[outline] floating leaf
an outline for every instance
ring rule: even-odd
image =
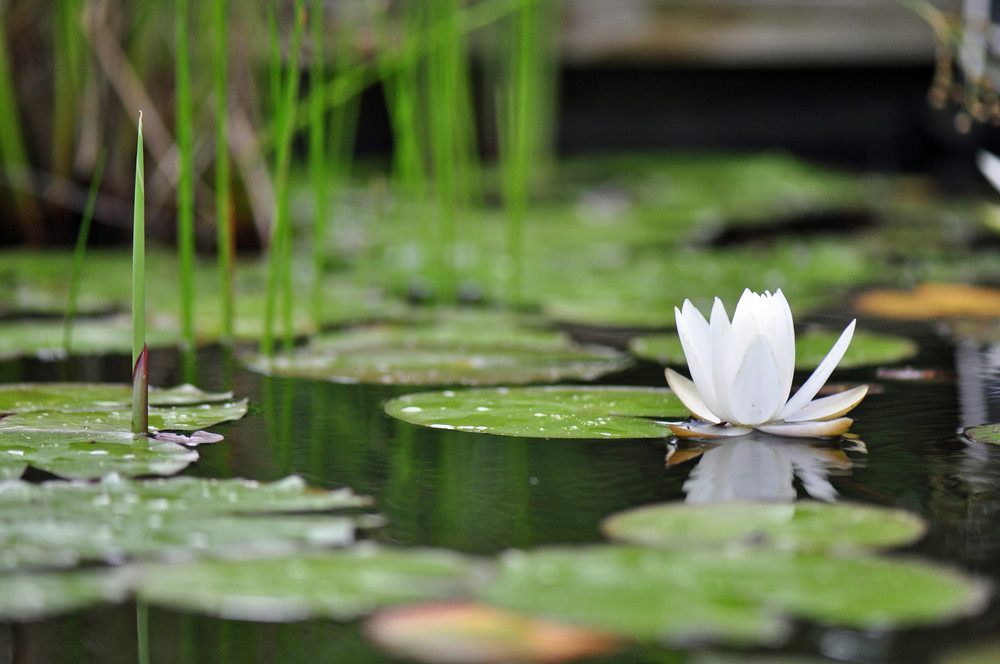
[[[776,643],[788,632],[785,618],[795,618],[859,629],[886,629],[953,619],[982,610],[987,594],[983,585],[962,574],[928,564],[858,555],[842,557],[787,553],[768,550],[706,548],[696,552],[621,546],[593,546],[585,548],[546,548],[530,552],[510,551],[502,555],[498,578],[478,594],[482,600],[502,606],[594,626],[642,639],[677,642],[715,638],[737,643]]]
[[[977,442],[1000,445],[1000,424],[988,424],[984,425],[966,428],[963,432],[965,436]]]
[[[65,354],[64,343],[64,324],[63,320],[29,319],[28,320],[6,321],[0,325],[0,358],[6,359],[24,356],[34,356],[43,359],[63,358]],[[74,321],[71,351],[77,355],[92,355],[108,353],[129,353],[131,349],[131,325],[129,317],[113,316],[96,319],[92,318],[78,318]],[[147,330],[147,343],[152,348],[162,348],[178,345],[178,335],[175,330],[167,330],[151,325]]]
[[[196,453],[178,444],[131,433],[131,387],[121,385],[91,384],[24,384],[0,387],[0,409],[8,414],[0,419],[0,478],[18,477],[28,464],[66,477],[79,478],[95,478],[112,471],[131,475],[176,473],[199,457]],[[189,386],[151,393],[150,402],[179,405],[149,408],[150,431],[167,430],[192,431],[243,417],[247,410],[247,400],[218,402],[224,395],[203,393]]]
[[[850,345],[843,358],[838,364],[839,369],[868,365],[895,363],[915,355],[919,347],[912,341],[903,337],[879,334],[860,330],[855,332]],[[796,351],[795,366],[797,370],[811,370],[817,367],[839,338],[840,333],[816,329],[809,329],[796,335]],[[677,333],[634,338],[630,343],[630,349],[636,356],[665,364],[684,365],[686,361]]]
[[[931,319],[955,316],[963,316],[993,318],[1000,316],[1000,290],[996,289],[960,284],[932,283],[924,283],[909,291],[873,290],[859,296],[855,301],[855,307],[859,312],[888,318],[905,319]]]
[[[535,438],[665,438],[673,435],[668,426],[648,418],[664,418],[679,419],[688,417],[688,412],[673,393],[666,388],[549,386],[520,388],[491,388],[422,393],[401,396],[386,403],[385,410],[389,415],[411,423],[435,428]]]
[[[44,574],[0,575],[0,620],[21,622],[34,621],[51,615],[73,611],[99,603],[119,603],[125,600],[131,592],[132,574],[127,570],[111,570],[107,571],[80,571]]]
[[[481,563],[455,552],[441,549],[393,549],[359,545],[346,550],[248,561],[206,561],[185,564],[144,566],[137,593],[141,600],[180,610],[198,612],[228,619],[283,622],[320,618],[350,620],[383,606],[406,601],[454,597],[467,593]]]
[[[768,547],[789,551],[839,551],[867,547],[889,547],[906,545],[920,538],[927,527],[922,519],[906,511],[855,504],[832,504],[810,501],[799,501],[787,504],[769,503],[729,503],[701,506],[671,503],[644,506],[611,515],[602,523],[602,531],[611,539],[648,546],[680,549],[731,544],[742,544],[752,547]]]
[[[65,411],[130,407],[132,395],[132,386],[125,384],[99,383],[90,384],[78,383],[30,383],[0,385],[0,413],[22,413],[43,410],[58,410]],[[149,387],[149,402],[151,406],[175,406],[214,403],[232,399],[233,393],[207,393],[191,385],[183,385],[171,388]]]
[[[329,492],[310,488],[295,475],[269,485],[242,479],[215,480],[189,477],[140,481],[128,480],[111,473],[99,482],[51,482],[32,484],[13,479],[0,484],[0,567],[70,566],[89,561],[119,562],[138,557],[172,560],[224,556],[248,557],[291,553],[306,547],[346,545],[354,541],[355,527],[376,525],[375,517],[274,516],[286,512],[304,513],[371,506],[371,498],[355,496],[350,490]]]
[[[388,608],[377,613],[365,623],[365,634],[377,644],[397,656],[430,663],[447,662],[463,662],[469,664],[504,664],[508,662],[528,662],[553,663],[611,652],[621,644],[619,638],[604,632],[550,621],[497,608],[469,602],[439,602]]]
[[[406,328],[377,327],[317,338],[307,347],[292,353],[271,358],[255,357],[248,367],[265,374],[341,382],[429,385],[478,385],[519,384],[576,379],[589,380],[626,367],[632,362],[627,356],[607,348],[574,346],[559,333],[528,330],[488,317],[480,325],[472,326],[466,322]]]

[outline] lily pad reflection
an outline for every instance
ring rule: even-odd
[[[478,389],[422,393],[401,396],[388,402],[384,409],[389,415],[408,422],[434,428],[535,438],[663,438],[673,435],[669,427],[651,418],[684,418],[689,414],[671,391],[663,388],[550,386],[544,387]]]

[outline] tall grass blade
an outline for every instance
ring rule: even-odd
[[[213,12],[214,56],[213,60],[216,118],[215,133],[216,143],[215,166],[215,181],[217,240],[217,258],[219,274],[222,320],[222,339],[225,344],[231,343],[234,332],[234,240],[230,182],[230,165],[228,147],[227,53],[227,36],[226,32],[227,0],[213,0]]]
[[[131,430],[133,434],[146,434],[148,430],[148,348],[145,342],[145,286],[144,193],[144,169],[141,112],[138,121],[134,207],[132,296],[132,310],[133,332],[132,349],[134,368]]]
[[[144,232],[145,228],[144,209],[144,169],[142,123],[142,115],[140,111],[138,123],[136,157],[133,230],[132,293],[132,358],[133,364],[137,361],[145,342],[145,245]]]
[[[276,140],[275,190],[276,209],[271,230],[268,279],[265,307],[265,324],[261,350],[265,356],[273,356],[275,315],[277,311],[279,290],[281,297],[281,312],[284,325],[283,340],[286,349],[293,345],[291,274],[291,227],[289,215],[289,200],[288,177],[290,165],[292,136],[295,126],[299,77],[298,72],[298,59],[304,21],[303,0],[296,0],[294,25],[288,60],[287,75],[281,76],[279,67],[276,73],[272,65],[272,72],[282,79],[277,83],[272,83],[272,91],[276,88],[280,90],[280,102],[274,124],[277,129]],[[277,47],[275,36],[272,40],[272,51]]]
[[[27,189],[19,180],[28,177],[28,166],[27,151],[22,138],[22,128],[17,107],[14,82],[10,65],[4,31],[0,24],[0,159],[6,179],[11,190],[18,213],[18,221],[23,239],[33,245],[41,245],[44,240],[44,230],[41,224],[41,217],[35,200],[23,190]],[[0,13],[4,12],[4,7],[0,6]]]
[[[76,310],[81,274],[95,205],[103,173],[106,156],[106,150],[101,150],[92,178],[88,197],[83,214],[74,255],[69,294],[64,324],[63,348],[66,355],[70,354],[71,350],[72,332]]]
[[[327,168],[328,160],[326,150],[326,97],[325,64],[323,47],[324,25],[324,0],[313,0],[310,19],[312,46],[312,59],[310,68],[309,127],[309,167],[314,203],[313,236],[313,259],[312,318],[317,329],[321,326],[322,310],[322,286],[324,267],[324,253],[327,205],[327,194],[329,186]]]
[[[183,347],[187,356],[195,346],[194,311],[194,255],[195,249],[193,147],[193,109],[191,89],[188,34],[189,30],[189,15],[188,0],[175,0],[175,41],[176,55],[175,66],[176,132],[179,166],[177,192],[178,223],[177,228],[180,261],[181,325]]]
[[[87,53],[87,46],[80,25],[80,18],[83,7],[80,0],[62,0],[55,4],[53,46],[54,50],[53,67],[54,88],[52,134],[52,161],[51,170],[58,175],[69,178],[72,168],[72,157],[78,100],[83,83]]]

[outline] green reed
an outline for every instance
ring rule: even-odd
[[[44,232],[39,211],[35,201],[25,189],[22,181],[28,177],[28,161],[15,94],[15,87],[9,60],[4,30],[0,29],[0,160],[3,164],[5,176],[12,190],[14,202],[18,212],[18,220],[23,238],[30,244],[41,244],[44,240]]]
[[[53,67],[54,82],[52,132],[52,154],[51,171],[64,177],[71,177],[78,100],[84,82],[88,52],[88,47],[80,25],[80,18],[83,7],[82,0],[63,0],[54,4]]]
[[[217,258],[220,288],[223,343],[231,343],[234,332],[234,240],[230,180],[230,167],[228,147],[227,56],[227,41],[226,28],[227,0],[213,0],[212,9],[214,94],[216,114],[215,119],[215,182],[217,241]]]
[[[101,150],[92,178],[89,192],[82,218],[75,249],[70,284],[70,288],[64,324],[63,349],[67,356],[70,355],[73,325],[76,310],[79,286],[92,218],[103,173],[106,156],[106,150]]]
[[[144,434],[148,432],[148,350],[145,341],[145,186],[142,125],[142,117],[140,111],[137,133],[133,228],[132,295],[132,327],[133,385],[131,432],[135,434]]]
[[[176,137],[178,152],[177,210],[178,215],[177,230],[179,257],[181,308],[181,328],[183,345],[186,356],[190,356],[195,346],[194,311],[194,267],[195,239],[194,216],[195,212],[193,158],[193,109],[188,36],[189,28],[189,13],[188,0],[175,0],[175,71]]]
[[[310,66],[309,127],[309,167],[314,203],[313,238],[313,262],[312,315],[314,324],[318,329],[321,324],[321,296],[324,265],[324,253],[328,183],[328,161],[326,153],[326,98],[325,61],[323,48],[324,24],[324,0],[313,0],[310,19],[312,46],[312,58]]]
[[[295,341],[292,317],[291,252],[292,233],[289,211],[289,188],[288,184],[292,142],[297,105],[298,85],[298,60],[304,21],[304,0],[296,0],[293,32],[288,61],[287,74],[282,77],[279,52],[278,67],[274,66],[275,58],[273,54],[278,48],[276,36],[272,38],[272,75],[280,79],[271,83],[272,99],[279,92],[274,124],[276,128],[275,201],[275,212],[271,230],[268,277],[265,307],[265,324],[261,350],[268,357],[274,352],[274,326],[280,288],[282,318],[284,323],[283,344],[289,350]]]

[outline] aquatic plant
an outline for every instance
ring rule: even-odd
[[[813,400],[847,350],[854,332],[855,321],[851,322],[822,362],[794,396],[789,398],[795,366],[795,337],[791,311],[781,290],[761,295],[746,289],[738,303],[731,323],[720,299],[716,298],[709,323],[695,306],[687,299],[682,310],[675,308],[676,324],[692,378],[688,379],[669,368],[665,371],[668,384],[700,423],[671,425],[677,436],[712,437],[743,435],[756,429],[777,435],[815,437],[837,436],[847,431],[854,420],[842,416],[856,406],[869,390],[867,384],[820,399]]]
[[[142,116],[141,111],[138,118],[133,225],[132,303],[132,324],[133,330],[132,343],[133,381],[132,416],[131,430],[133,434],[146,434],[148,429],[148,348],[145,342],[145,185],[143,149]]]

